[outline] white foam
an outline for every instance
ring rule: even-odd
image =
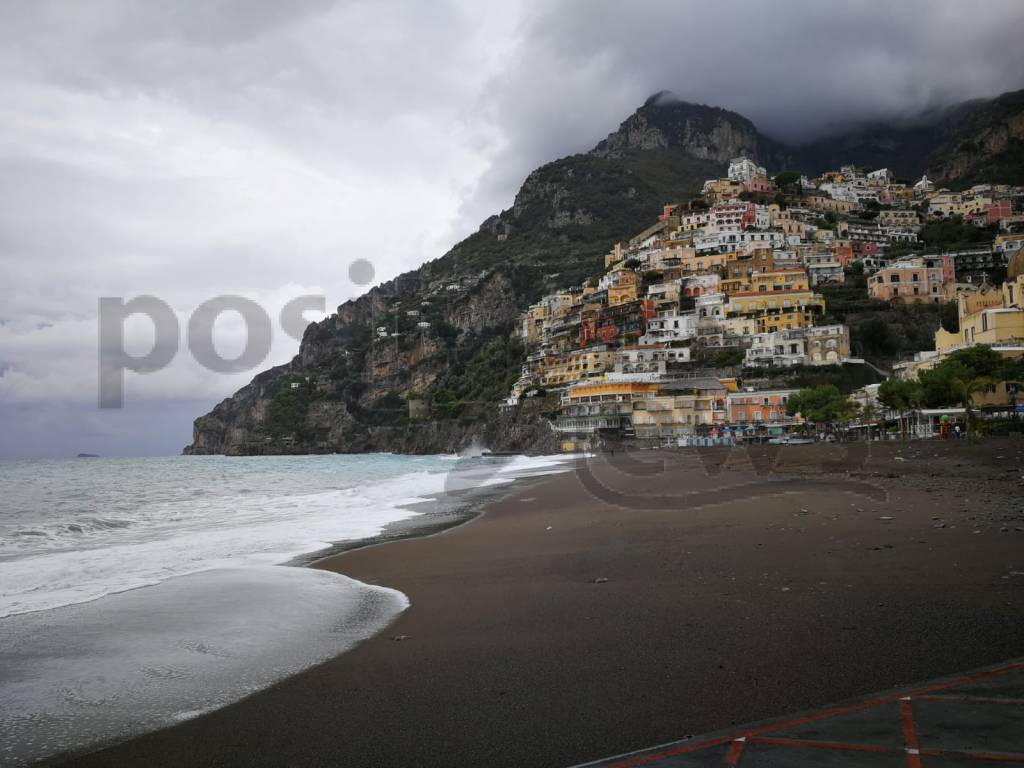
[[[64,752],[134,735],[204,714],[340,653],[383,629],[409,604],[404,595],[393,590],[361,584],[334,573],[311,568],[263,567],[212,570],[171,580],[146,590],[112,596],[94,603],[6,618],[0,657],[0,765],[21,766]]]
[[[193,493],[141,494],[138,504],[123,503],[112,523],[86,522],[106,519],[98,514],[84,518],[53,515],[32,521],[30,535],[5,542],[15,557],[0,560],[0,617],[80,603],[209,569],[280,564],[340,542],[378,536],[388,525],[418,514],[409,505],[452,492],[507,483],[523,475],[565,471],[565,456],[465,460],[454,466],[440,464],[437,457],[385,457],[393,476],[378,481],[362,476],[348,487],[306,492],[280,492],[273,479],[250,478],[250,487],[237,487],[229,496],[210,493],[201,483]],[[339,467],[365,466],[370,471],[375,457],[351,459],[333,457]],[[422,464],[431,469],[445,465],[446,471],[420,471],[395,474],[394,466],[408,469]],[[329,462],[313,464],[298,462],[304,471],[313,466],[321,473],[334,466]],[[204,483],[220,482],[219,477],[202,477]],[[188,483],[194,480],[184,475],[179,482]]]
[[[138,532],[129,529],[106,545],[82,549],[57,551],[0,562],[0,617],[94,600],[109,594],[158,583],[171,578],[214,568],[277,564],[325,548],[334,542],[375,536],[391,523],[417,514],[402,506],[444,491],[444,474],[422,472],[359,487],[301,495],[221,497],[192,504],[191,519],[172,516],[176,524],[160,530],[149,527],[145,532],[146,540],[137,540]]]

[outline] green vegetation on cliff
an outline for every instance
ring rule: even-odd
[[[945,304],[894,304],[870,298],[867,293],[867,279],[860,268],[846,270],[846,281],[842,284],[829,284],[822,286],[821,291],[826,300],[826,313],[821,323],[843,323],[850,327],[852,354],[880,365],[889,365],[906,353],[934,348],[934,334],[949,309]]]

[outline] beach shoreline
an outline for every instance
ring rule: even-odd
[[[843,450],[811,446],[782,449],[773,474],[734,465],[735,452],[720,465],[692,451],[650,452],[584,462],[610,493],[582,484],[580,471],[507,486],[472,521],[431,536],[382,540],[318,560],[314,566],[403,592],[412,603],[385,631],[343,654],[218,711],[104,750],[64,761],[68,765],[572,765],[601,757],[1024,655],[1024,630],[1016,619],[1024,605],[1024,523],[1019,504],[1021,444],[1016,440],[982,444],[886,443],[843,474],[881,489],[883,498],[827,490],[821,479],[842,477],[824,464],[823,452]],[[643,498],[681,493],[689,494],[675,507],[645,508]],[[743,498],[743,487],[758,487],[759,497]],[[640,500],[633,508],[616,503],[621,496]],[[766,478],[790,483],[765,490]]]

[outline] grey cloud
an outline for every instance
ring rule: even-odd
[[[1018,43],[1024,4],[993,0],[980,8],[956,2],[613,2],[609,0],[509,3],[326,0],[147,3],[124,0],[7,2],[0,37],[0,305],[0,398],[8,408],[28,407],[36,421],[5,416],[1,452],[16,451],[47,412],[64,416],[62,431],[93,433],[109,418],[105,452],[131,452],[133,436],[116,415],[91,413],[82,404],[93,395],[79,392],[94,374],[95,339],[90,336],[98,296],[156,293],[184,315],[210,296],[231,293],[285,300],[289,286],[323,286],[329,307],[364,290],[348,280],[348,266],[357,257],[370,260],[380,281],[438,256],[492,213],[508,205],[526,173],[550,159],[591,148],[655,90],[670,89],[682,98],[736,109],[778,137],[799,138],[829,127],[1023,87],[1024,49]],[[143,390],[149,409],[188,398],[229,394],[237,379],[210,380],[184,363]],[[287,360],[295,347],[282,345],[272,363]]]
[[[477,198],[467,205],[464,225],[467,229],[487,211],[507,205],[516,181],[542,162],[592,147],[651,94],[667,88],[684,100],[729,108],[753,120],[762,131],[777,138],[798,142],[828,131],[841,131],[852,123],[909,117],[923,110],[1024,88],[1024,48],[1018,41],[1024,22],[1024,4],[1011,0],[996,0],[977,7],[954,0],[896,2],[795,0],[773,3],[751,1],[678,2],[594,0],[544,4],[535,8],[519,28],[515,65],[492,84],[496,118],[508,138],[504,153],[495,157]]]

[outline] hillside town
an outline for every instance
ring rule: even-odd
[[[666,205],[654,223],[604,255],[604,273],[545,296],[526,311],[517,330],[528,356],[505,404],[511,408],[527,398],[559,396],[554,426],[570,451],[621,438],[685,445],[754,440],[786,441],[811,434],[837,439],[905,434],[952,436],[967,431],[974,416],[1016,417],[1017,371],[1024,356],[1024,220],[1021,187],[983,183],[959,192],[939,188],[925,176],[915,182],[898,180],[887,170],[845,166],[812,179],[790,170],[771,176],[753,160],[742,156],[729,163],[727,177],[707,180],[698,198]],[[956,305],[955,330],[938,325],[932,349],[910,350],[887,368],[854,353],[858,346],[847,325],[829,321],[827,294],[856,276],[866,299],[891,304]],[[939,394],[927,377],[945,362],[963,367],[965,351],[980,347],[1006,361],[1005,378],[996,375],[989,357],[986,370],[960,375],[958,395]],[[987,234],[969,247],[934,248],[921,240],[922,228],[944,224],[961,229],[975,228]],[[846,369],[843,380],[872,382],[844,390],[786,384],[818,371]]]

